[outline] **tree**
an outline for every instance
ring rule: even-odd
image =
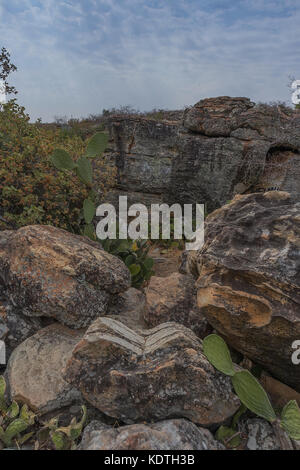
[[[9,86],[7,79],[11,72],[17,71],[17,67],[12,63],[11,62],[10,58],[10,54],[5,47],[2,47],[0,54],[0,81],[2,80],[4,85],[4,89],[6,94],[16,94],[18,93],[15,87],[13,86]]]

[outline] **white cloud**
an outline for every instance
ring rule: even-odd
[[[50,0],[11,0],[8,14],[8,0],[2,3],[6,22],[1,21],[0,34],[19,68],[12,81],[20,91],[19,98],[33,118],[40,116],[48,120],[59,114],[79,116],[100,111],[105,108],[122,104],[130,104],[141,109],[156,107],[176,108],[193,103],[204,97],[221,95],[248,96],[254,100],[289,100],[289,91],[286,86],[289,73],[300,78],[299,53],[299,38],[300,10],[286,11],[285,15],[280,16],[275,13],[282,10],[282,2],[270,0],[249,0],[237,3],[248,7],[247,14],[228,1],[229,9],[206,7],[213,2],[186,0],[80,0],[72,1]],[[293,2],[288,1],[285,8],[293,8]]]

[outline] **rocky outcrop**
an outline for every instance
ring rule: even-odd
[[[209,334],[210,328],[205,317],[201,314],[200,309],[197,304],[197,298],[194,278],[190,275],[185,275],[178,273],[175,273],[163,279],[155,276],[152,277],[146,290],[146,306],[144,314],[145,323],[150,327],[155,327],[162,323],[173,321],[192,329],[196,335],[202,338]]]
[[[43,329],[26,340],[15,349],[10,358],[6,373],[9,382],[11,399],[25,403],[40,414],[59,409],[76,401],[80,401],[81,397],[80,393],[69,385],[63,378],[62,371],[71,355],[73,349],[83,335],[80,331],[71,330],[68,328],[58,324],[54,324]]]
[[[49,317],[73,328],[81,328],[90,324],[93,319],[106,313],[109,304],[113,296],[130,288],[130,272],[121,260],[104,251],[98,243],[91,241],[87,238],[71,234],[65,231],[49,226],[27,226],[15,231],[8,231],[0,232],[0,283],[4,294],[10,303],[21,310],[22,314],[28,317]]]
[[[205,203],[209,212],[223,205],[237,193],[248,191],[263,190],[273,187],[291,192],[299,198],[300,156],[300,114],[282,106],[256,105],[246,98],[232,98],[227,96],[202,100],[185,111],[182,121],[155,120],[136,116],[127,116],[111,117],[109,121],[110,143],[107,155],[116,165],[118,172],[118,183],[113,195],[124,194],[129,197],[129,203],[142,202],[146,204],[162,202],[196,203]]]
[[[183,417],[206,427],[213,426],[224,421],[235,413],[239,405],[239,401],[232,391],[229,378],[218,372],[212,367],[203,354],[201,342],[190,330],[176,323],[165,323],[153,329],[135,331],[115,320],[108,317],[98,319],[90,326],[85,335],[75,348],[66,368],[65,378],[73,387],[78,388],[91,404],[106,414],[128,424],[146,421],[150,422],[177,417]]]
[[[300,391],[300,368],[292,362],[293,342],[300,339],[300,204],[289,193],[272,191],[265,193],[259,193],[236,197],[233,202],[212,213],[207,219],[205,235],[206,239],[205,244],[198,254],[198,305],[210,324],[221,333],[229,344],[257,363],[261,364],[276,377]]]
[[[224,446],[214,439],[209,430],[199,427],[192,423],[184,419],[176,419],[163,421],[153,424],[137,424],[115,428],[95,421],[89,424],[85,429],[79,450],[178,450],[224,450]]]

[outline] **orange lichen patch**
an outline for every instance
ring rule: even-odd
[[[175,364],[175,362],[174,360],[170,360],[170,361],[165,362],[161,364],[160,365],[153,368],[152,371],[153,373],[157,373],[165,369],[170,369],[174,368]]]
[[[267,199],[271,199],[277,201],[290,199],[291,198],[291,194],[287,192],[283,191],[268,191],[262,194]]]
[[[223,308],[226,310],[233,310],[238,313],[244,314],[248,317],[251,324],[256,327],[262,327],[270,323],[272,315],[272,310],[271,306],[267,300],[261,297],[241,291],[234,290],[227,286],[220,286],[217,284],[211,284],[210,287],[204,288],[200,288],[198,292],[198,306],[201,308],[209,306],[214,306],[217,308]]]
[[[7,314],[5,306],[0,302],[0,316],[2,319],[6,319]]]

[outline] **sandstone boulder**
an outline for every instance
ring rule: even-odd
[[[91,241],[87,238],[71,234],[63,230],[48,226],[27,226],[15,231],[0,232],[0,281],[6,296],[12,304],[22,310],[23,314],[30,317],[39,317],[44,316],[53,318],[66,325],[75,328],[81,328],[90,324],[93,319],[106,313],[111,297],[127,289],[130,285],[130,275],[129,271],[122,261],[104,251],[98,243]]]
[[[194,278],[190,275],[185,275],[178,273],[172,273],[172,275],[163,279],[155,276],[151,277],[149,284],[146,290],[146,306],[144,314],[145,323],[150,327],[155,327],[162,323],[173,321],[192,329],[196,335],[202,338],[209,334],[210,328],[205,317],[201,314],[200,309],[197,304],[197,298]]]
[[[144,313],[146,306],[146,300],[145,296],[143,292],[135,288],[130,287],[127,291],[121,293],[114,297],[112,302],[108,309],[107,315],[113,316],[120,321],[131,328],[145,328],[146,326],[144,319]]]
[[[182,419],[164,420],[154,424],[135,424],[116,428],[94,421],[88,425],[85,429],[79,450],[224,450],[224,446],[215,440],[209,430],[197,426],[189,421]]]
[[[31,408],[40,414],[59,409],[72,403],[80,400],[81,396],[79,392],[70,386],[64,379],[62,375],[62,371],[71,355],[73,349],[84,333],[77,330],[73,330],[58,324],[54,324],[45,328],[26,340],[15,349],[10,358],[6,372],[9,384],[11,398],[19,402],[27,403]]]
[[[229,378],[215,371],[203,355],[201,342],[192,331],[176,323],[165,323],[153,329],[134,331],[113,318],[103,317],[98,319],[90,326],[85,335],[75,348],[66,368],[65,378],[73,387],[78,388],[91,404],[106,414],[128,424],[144,421],[149,422],[177,417],[185,417],[198,424],[205,426],[211,426],[221,423],[234,414],[239,405],[239,401],[232,391]]]
[[[229,344],[257,363],[263,365],[265,369],[284,382],[300,391],[300,368],[292,362],[293,342],[300,339],[300,205],[289,193],[272,191],[236,197],[233,202],[214,212],[206,219],[205,244],[198,254],[198,304],[210,324],[221,333]]]

